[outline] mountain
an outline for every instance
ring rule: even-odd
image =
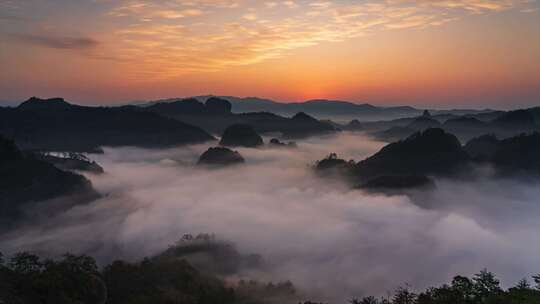
[[[540,126],[535,118],[536,108],[532,108],[505,112],[498,111],[494,112],[462,115],[462,116],[444,114],[432,115],[424,115],[414,118],[405,118],[387,121],[369,122],[355,124],[354,130],[362,130],[367,132],[378,139],[389,142],[405,138],[410,135],[412,130],[420,131],[429,128],[441,128],[448,132],[457,136],[463,143],[481,135],[491,133],[501,138],[505,138],[515,136],[521,133],[540,130]],[[351,129],[351,123],[344,128]]]
[[[528,111],[532,114],[534,118],[536,123],[540,125],[540,107],[532,107],[534,108],[529,108]]]
[[[525,134],[501,140],[497,146],[495,151],[491,159],[491,161],[503,174],[528,173],[540,175],[540,132],[534,132],[529,134]]]
[[[246,162],[239,152],[223,147],[211,147],[202,154],[199,159],[197,164],[200,165],[221,166],[225,166],[243,163]]]
[[[104,173],[104,169],[99,165],[95,162],[87,158],[84,154],[76,153],[63,153],[56,155],[44,153],[34,153],[34,156],[39,159],[52,164],[58,168],[65,171],[79,171],[91,173],[96,174],[100,174]]]
[[[64,110],[72,107],[73,106],[61,98],[41,99],[36,97],[32,97],[26,101],[22,102],[17,108],[23,110]]]
[[[27,215],[29,206],[41,206],[41,212],[36,215],[45,216],[59,209],[64,209],[76,204],[89,201],[99,196],[92,187],[91,183],[84,176],[61,170],[49,163],[36,158],[33,154],[25,154],[18,149],[14,142],[0,136],[0,227],[13,223]],[[70,195],[70,200],[56,202],[51,200]]]
[[[432,128],[414,134],[403,140],[389,144],[373,155],[357,163],[339,159],[333,154],[317,163],[316,169],[320,172],[329,171],[338,171],[349,179],[353,185],[363,188],[378,189],[401,189],[411,187],[429,186],[431,182],[428,176],[451,176],[456,174],[468,164],[470,159],[458,140],[454,135],[450,134],[439,128]]]
[[[382,131],[379,131],[371,132],[370,135],[379,140],[381,140],[387,142],[391,142],[398,141],[402,139],[406,138],[413,134],[417,132],[417,130],[408,127],[394,126]]]
[[[271,138],[268,144],[270,147],[283,148],[296,148],[298,147],[296,143],[297,142],[292,141],[287,143],[283,142],[276,138]]]
[[[526,133],[500,140],[496,136],[491,134],[478,137],[470,140],[464,147],[467,152],[474,160],[491,164],[501,176],[521,174],[540,176],[540,132],[533,132],[531,133]]]
[[[215,134],[222,134],[227,127],[236,124],[246,124],[252,126],[256,132],[263,133],[281,133],[283,137],[294,138],[327,133],[336,132],[335,128],[329,124],[318,120],[304,113],[297,113],[291,118],[283,117],[273,113],[265,112],[233,113],[232,111],[233,105],[228,101],[224,99],[215,97],[209,97],[204,104],[197,99],[191,98],[166,102],[159,102],[139,109],[142,111],[152,112],[188,123],[199,127]]]
[[[376,176],[393,175],[447,175],[453,173],[468,161],[468,155],[463,149],[460,142],[454,135],[450,134],[439,128],[434,128],[413,134],[404,140],[389,144],[372,156],[358,163],[355,168],[357,175],[363,178],[372,178]]]
[[[469,154],[469,156],[478,161],[487,161],[491,160],[496,151],[498,146],[500,142],[494,134],[487,134],[472,139],[467,142],[464,147],[465,151]]]
[[[495,135],[484,135],[469,141],[463,147],[456,136],[440,128],[431,128],[414,134],[404,139],[387,145],[374,155],[356,163],[337,158],[335,154],[317,162],[316,171],[320,173],[337,173],[347,178],[352,184],[365,189],[401,189],[410,187],[427,186],[431,184],[426,178],[433,176],[443,176],[450,177],[459,175],[463,170],[476,163],[491,164],[500,176],[517,175],[531,175],[540,176],[540,132],[534,132],[498,140]],[[478,122],[467,118],[463,121],[477,126]]]
[[[264,145],[263,139],[260,136],[251,126],[243,124],[235,124],[228,127],[224,132],[221,138],[220,145],[232,147],[252,147],[252,148]]]
[[[462,117],[451,119],[446,121],[442,126],[443,129],[451,133],[456,135],[463,143],[473,138],[491,132],[489,131],[494,129],[489,124],[473,117],[463,116]]]
[[[323,99],[309,100],[304,102],[288,103],[277,102],[272,100],[253,97],[242,98],[230,96],[222,96],[220,97],[230,101],[232,105],[232,110],[234,113],[257,112],[270,112],[284,116],[291,116],[298,112],[302,112],[320,119],[326,119],[339,117],[348,118],[357,118],[365,120],[367,119],[372,120],[386,118],[395,118],[421,114],[421,110],[418,110],[412,107],[403,106],[395,107],[379,107],[368,104],[358,104],[350,102],[337,100],[327,100]],[[203,101],[211,96],[197,96],[196,98]]]
[[[150,112],[142,111],[137,107],[132,106],[114,107],[87,107],[70,104],[60,98],[46,100],[33,97],[23,103],[16,108],[0,108],[0,134],[15,140],[18,146],[24,150],[64,151],[75,152],[98,152],[101,146],[135,146],[153,148],[195,143],[200,143],[215,139],[200,128]]]
[[[501,115],[492,121],[491,123],[493,127],[498,129],[496,134],[502,137],[506,137],[513,136],[520,133],[525,132],[529,132],[533,130],[537,130],[540,125],[537,125],[535,118],[532,112],[526,109],[510,111]]]
[[[407,126],[407,128],[415,130],[420,131],[431,128],[438,128],[442,125],[441,124],[440,122],[434,119],[429,114],[427,115],[425,114],[417,118]]]
[[[337,120],[341,123],[355,119],[365,121],[389,120],[408,117],[420,116],[423,110],[408,106],[392,106],[386,107],[376,106],[366,103],[357,103],[346,101],[337,100],[317,99],[300,102],[294,102],[290,103],[274,101],[274,100],[255,97],[244,97],[204,95],[185,98],[184,99],[196,99],[203,103],[209,98],[216,97],[229,101],[231,104],[232,113],[269,112],[279,115],[289,117],[294,115],[299,112],[303,112],[322,120]],[[449,110],[430,110],[434,115],[453,115],[457,116],[468,115],[474,115],[484,113],[493,112],[493,110],[487,109],[480,110],[468,109],[451,109]],[[148,102],[144,104],[137,103],[140,107],[147,107],[159,103],[171,103],[184,98],[173,98]]]

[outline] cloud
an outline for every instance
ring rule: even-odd
[[[254,13],[250,13],[243,15],[243,18],[250,21],[254,21],[257,20],[257,15]]]
[[[236,242],[240,251],[260,253],[269,267],[263,270],[242,272],[237,276],[270,280],[291,280],[312,298],[337,302],[367,294],[382,294],[406,282],[419,289],[450,280],[456,274],[469,275],[485,267],[499,274],[505,285],[512,284],[530,272],[539,271],[530,267],[540,263],[538,235],[540,208],[538,201],[540,189],[537,185],[508,180],[483,179],[465,182],[438,180],[436,192],[411,197],[376,195],[350,190],[338,181],[323,180],[314,175],[308,165],[331,152],[337,152],[344,158],[362,159],[381,148],[382,144],[355,133],[343,133],[338,135],[300,141],[298,149],[238,149],[247,161],[246,165],[218,170],[197,169],[193,164],[208,145],[200,145],[164,150],[150,150],[131,148],[105,148],[105,154],[96,156],[98,162],[105,167],[106,175],[89,177],[97,188],[108,196],[89,205],[75,208],[62,215],[0,237],[0,245],[5,254],[20,250],[30,250],[53,256],[68,251],[93,254],[103,263],[115,258],[136,259],[153,254],[165,248],[186,233],[216,233],[218,237]]]
[[[88,49],[96,47],[99,43],[98,41],[91,38],[85,37],[52,36],[34,34],[12,34],[11,37],[16,40],[25,43],[38,46],[57,49],[62,49],[79,50]]]
[[[125,2],[109,11],[109,17],[133,18],[134,22],[116,30],[115,57],[125,57],[126,61],[138,61],[141,65],[138,71],[129,74],[144,79],[169,78],[192,72],[218,71],[230,66],[251,64],[274,58],[286,56],[290,51],[303,47],[346,40],[383,31],[405,29],[419,29],[454,22],[465,15],[484,14],[517,8],[524,9],[529,3],[524,0],[497,0],[493,1],[475,0],[422,1],[396,0],[353,2],[309,1],[269,1],[265,2],[245,0],[217,1],[206,0],[194,1],[152,1],[139,0]],[[156,35],[150,40],[135,33],[171,26],[171,19],[185,29],[174,34]],[[303,5],[309,10],[294,10]]]
[[[528,12],[538,8],[528,0],[453,0],[431,1],[392,0],[342,1],[303,0],[289,1],[220,0],[109,0],[96,3],[96,9],[101,8],[98,15],[84,15],[84,25],[99,20],[99,25],[91,35],[99,38],[100,49],[95,51],[94,58],[115,58],[119,62],[124,62],[125,74],[130,80],[153,81],[172,78],[191,73],[220,71],[229,67],[254,64],[267,60],[286,56],[296,49],[328,43],[345,41],[386,31],[422,29],[454,22],[464,17],[510,10]],[[21,27],[12,20],[7,20],[6,16],[13,17],[30,16],[37,19],[25,25],[27,32],[36,34],[16,34],[18,40],[33,44],[62,49],[85,49],[99,44],[96,40],[85,37],[72,37],[68,34],[62,34],[62,29],[74,21],[69,18],[53,14],[61,10],[61,3],[53,3],[46,6],[39,1],[20,4],[12,1],[0,4],[4,12],[0,18],[8,26],[6,32],[16,33]],[[40,34],[52,28],[58,36]],[[71,4],[69,8],[77,15],[76,4]],[[39,18],[31,14],[32,10],[40,13]],[[47,20],[48,16],[54,16],[54,22]]]
[[[276,2],[266,2],[264,3],[266,8],[273,8],[277,6],[279,4]]]
[[[294,1],[282,1],[281,3],[285,6],[289,8],[297,8],[300,6]]]

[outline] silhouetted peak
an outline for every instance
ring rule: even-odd
[[[355,165],[354,160],[347,161],[338,157],[336,153],[331,153],[325,158],[316,162],[315,168],[318,172],[333,171],[336,173],[350,174],[353,169]]]
[[[198,100],[194,98],[189,98],[185,99],[180,99],[170,102],[160,102],[148,107],[146,109],[162,114],[170,114],[174,113],[185,114],[202,114],[206,113],[206,108],[204,104]]]
[[[195,98],[189,98],[185,99],[181,99],[171,103],[171,104],[176,105],[188,106],[197,107],[203,107],[204,104]]]
[[[456,145],[460,145],[458,139],[453,135],[440,128],[430,128],[423,131],[414,134],[405,139],[405,142],[417,142],[422,141],[427,142],[431,141],[435,142],[442,141],[447,141],[451,142]]]
[[[418,117],[407,126],[409,128],[417,130],[423,130],[431,128],[437,128],[441,126],[440,122],[434,119],[429,115],[425,115]]]
[[[384,147],[378,152],[365,160],[358,163],[359,172],[362,176],[371,178],[375,176],[390,175],[416,175],[445,174],[450,173],[459,166],[468,160],[468,156],[463,149],[458,139],[453,135],[439,128],[431,128],[424,131],[418,132],[408,137],[407,139],[390,144]]]
[[[216,97],[212,97],[207,100],[205,104],[207,109],[210,113],[223,114],[227,114],[231,113],[232,105],[229,101],[221,98]]]
[[[181,99],[174,102],[177,102],[178,104],[178,102],[194,104],[202,104],[198,99],[194,98],[184,98],[186,99]]]
[[[300,112],[296,114],[291,118],[294,120],[296,120],[301,121],[299,120],[308,121],[318,121],[318,120],[311,116],[303,112]]]
[[[350,121],[347,126],[352,127],[362,127],[362,123],[357,119],[354,119]]]
[[[496,124],[503,126],[512,126],[527,127],[531,127],[535,125],[535,120],[534,116],[530,111],[526,110],[516,110],[508,112],[497,118],[493,122]]]
[[[19,109],[66,109],[72,106],[62,98],[57,98],[43,99],[36,97],[32,97],[26,101],[25,101],[18,106]]]
[[[296,148],[297,146],[296,142],[290,142],[286,143],[282,142],[278,139],[277,138],[273,138],[269,141],[269,145],[271,146],[278,147],[287,147]]]
[[[501,140],[497,146],[496,152],[493,155],[492,162],[504,172],[508,173],[513,172],[529,172],[535,174],[540,174],[540,133],[534,132],[529,134],[525,134]]]
[[[239,152],[223,147],[211,147],[200,156],[198,163],[200,165],[220,165],[220,166],[244,163],[245,161]]]
[[[431,118],[431,116],[430,112],[426,109],[426,111],[425,109],[422,116],[424,117],[428,117]]]
[[[259,134],[249,125],[244,124],[235,124],[228,127],[224,132],[221,139],[220,144],[224,146],[232,146],[255,147],[263,145],[263,141]]]
[[[492,158],[495,152],[500,141],[497,138],[494,134],[487,134],[472,139],[467,142],[464,147],[465,151],[469,154],[469,156],[478,161],[486,161]]]

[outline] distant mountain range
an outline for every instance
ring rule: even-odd
[[[394,119],[421,115],[424,109],[419,109],[409,106],[396,106],[386,107],[376,106],[365,103],[359,104],[347,101],[318,99],[301,102],[291,103],[278,102],[273,100],[254,97],[245,97],[205,95],[201,96],[189,97],[204,102],[211,97],[217,97],[228,100],[232,105],[232,113],[260,112],[269,112],[284,116],[292,116],[299,112],[303,112],[321,119],[329,119],[341,121],[348,121],[354,119],[358,119],[364,121],[370,121]],[[450,115],[467,115],[491,112],[494,110],[488,109],[479,110],[473,109],[461,109],[443,110],[431,109],[430,111],[435,115],[449,114]],[[138,103],[140,105],[145,106],[156,103],[163,103],[172,102],[189,98],[173,98],[148,102],[144,104]]]
[[[336,131],[335,127],[328,123],[321,121],[302,112],[295,113],[291,118],[278,115],[269,111],[264,111],[237,113],[232,112],[232,103],[225,98],[211,97],[206,99],[202,98],[192,98],[176,100],[170,100],[152,103],[138,109],[142,111],[152,112],[160,115],[178,120],[201,128],[209,132],[216,134],[222,134],[225,129],[234,124],[244,124],[253,127],[257,132],[264,133],[281,133],[282,137],[293,138],[299,138],[308,136],[334,132]]]
[[[404,138],[415,132],[434,127],[440,127],[455,135],[464,142],[470,139],[484,134],[493,133],[502,138],[540,129],[540,107],[514,111],[472,110],[441,110],[427,111],[408,106],[394,107],[384,107],[333,100],[314,100],[298,103],[281,103],[266,99],[230,97],[199,96],[191,98],[162,100],[135,105],[108,107],[91,107],[72,104],[61,98],[43,99],[33,97],[16,107],[0,107],[0,134],[15,141],[22,150],[82,152],[98,152],[102,146],[133,146],[157,148],[205,142],[216,139],[210,134],[221,135],[226,128],[234,124],[248,124],[261,134],[278,134],[284,138],[296,138],[331,133],[341,130],[362,131],[367,132],[382,140],[391,141]]]

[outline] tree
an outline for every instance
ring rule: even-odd
[[[474,290],[474,284],[469,278],[462,276],[457,276],[453,278],[451,288],[458,294],[460,298],[463,303],[472,303],[473,299],[475,295]]]
[[[486,302],[489,297],[495,296],[502,292],[499,281],[494,274],[484,269],[474,276],[473,280],[474,284],[473,288],[476,299],[482,302]]]
[[[416,303],[417,295],[409,290],[409,286],[407,285],[404,287],[400,287],[397,289],[392,301],[393,304],[412,304]]]
[[[371,296],[367,297],[365,297],[360,300],[355,298],[352,299],[348,302],[351,304],[379,304],[379,302],[375,297]]]
[[[540,274],[538,274],[532,277],[536,285],[535,288],[539,290],[540,290]]]
[[[41,271],[43,265],[40,261],[39,256],[31,254],[27,252],[16,253],[18,254],[11,258],[9,266],[11,269],[17,273],[24,274],[28,274],[35,273]]]
[[[520,280],[514,288],[520,290],[527,290],[531,287],[527,279],[525,278],[524,278]]]

